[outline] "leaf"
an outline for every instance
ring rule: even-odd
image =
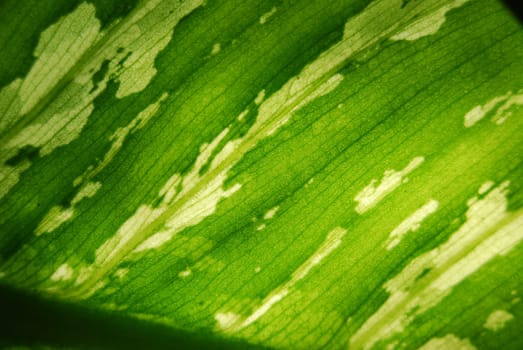
[[[0,269],[5,299],[14,301],[3,321],[16,318],[22,330],[4,345],[34,345],[39,333],[30,335],[22,326],[53,313],[49,328],[70,324],[93,327],[95,333],[114,328],[114,338],[94,344],[87,334],[44,336],[37,344],[78,347],[121,346],[122,334],[130,333],[152,347],[168,346],[170,339],[188,339],[186,345],[245,347],[250,345],[282,349],[515,349],[523,347],[522,339],[523,177],[523,30],[507,9],[495,0],[253,1],[110,1],[6,1],[0,3],[0,112]],[[41,309],[33,316],[13,310]]]

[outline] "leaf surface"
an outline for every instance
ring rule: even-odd
[[[520,272],[523,259],[523,30],[504,5],[492,0],[256,1],[151,0],[122,2],[10,1],[0,3],[0,207],[0,273],[4,285],[90,310],[160,324],[173,330],[220,337],[280,349],[512,349],[521,348],[523,277]]]

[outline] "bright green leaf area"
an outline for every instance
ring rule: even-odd
[[[162,327],[149,333],[152,348],[193,338],[209,347],[299,349],[522,349],[523,345],[523,89],[523,28],[509,11],[496,0],[307,0],[274,0],[8,1],[0,2],[0,276],[4,295],[27,295],[26,308],[15,317],[28,322],[49,312],[71,319],[87,315],[89,327],[104,329],[110,348],[127,332]],[[75,323],[62,322],[65,338],[70,339]],[[15,345],[35,345],[36,340],[22,337]],[[1,320],[8,323],[17,309],[13,308]],[[75,348],[94,346],[79,339]]]

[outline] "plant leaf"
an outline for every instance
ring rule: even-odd
[[[0,3],[0,112],[0,271],[3,285],[97,313],[165,325],[174,332],[224,338],[275,348],[303,349],[520,348],[522,324],[523,192],[523,30],[507,9],[495,0],[254,1],[152,0],[119,2],[7,1]]]

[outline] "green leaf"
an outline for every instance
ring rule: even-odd
[[[517,349],[522,347],[523,237],[523,31],[519,22],[496,0],[414,0],[257,1],[153,0],[134,1],[5,0],[0,3],[0,268],[4,306],[3,321],[13,323],[2,331],[2,346],[152,347],[246,348],[250,345],[280,349]],[[44,332],[23,324],[42,324],[54,331]],[[135,339],[124,343],[126,333]]]

